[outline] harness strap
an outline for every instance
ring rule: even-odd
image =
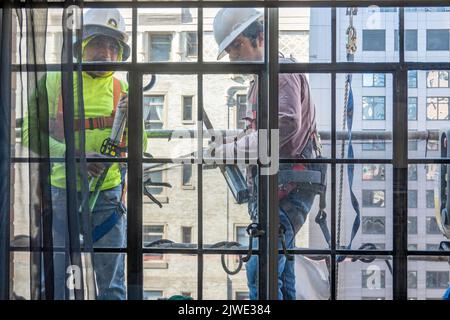
[[[111,128],[113,124],[116,111],[122,93],[120,80],[113,77],[113,110],[110,116],[103,116],[91,118],[85,118],[84,123],[85,130],[102,129],[107,128]],[[60,141],[64,141],[63,108],[62,94],[59,95],[57,112],[55,118],[49,119],[50,132],[52,137]],[[74,131],[80,131],[82,126],[80,119],[76,119],[74,125]]]
[[[105,220],[94,228],[92,237],[93,239],[93,243],[94,243],[99,240],[104,236],[111,231],[114,226],[118,223],[123,214],[126,210],[123,206],[122,202],[120,202],[120,208],[116,210]]]

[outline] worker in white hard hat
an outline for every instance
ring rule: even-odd
[[[110,137],[117,108],[128,108],[128,83],[113,76],[113,71],[94,70],[82,72],[83,97],[85,120],[85,157],[104,157],[100,152],[103,142]],[[82,39],[74,44],[75,55],[81,48],[82,62],[112,62],[125,61],[130,53],[124,19],[117,9],[90,9],[84,14]],[[109,168],[105,179],[100,188],[100,193],[91,214],[93,247],[110,247],[119,248],[125,246],[126,232],[126,210],[124,203],[125,166],[114,163]],[[50,156],[58,158],[65,157],[66,147],[66,139],[64,135],[63,93],[61,89],[61,73],[51,72],[45,76],[38,90],[45,90],[48,98],[49,122],[49,142]],[[92,256],[99,299],[126,299],[125,272],[124,254],[96,254]],[[53,218],[53,246],[67,246],[69,225],[67,214],[66,168],[64,163],[53,163],[51,170],[51,182]],[[64,253],[55,253],[54,258],[54,299],[69,299],[67,266],[71,256]],[[27,146],[30,139],[39,129],[36,113],[36,106],[29,105],[29,114],[25,119],[23,127],[23,143]],[[88,176],[99,177],[105,168],[104,163],[87,162]],[[82,126],[80,121],[74,121],[75,146],[79,146]],[[74,72],[74,105],[78,105],[77,89],[78,91],[78,74]],[[81,198],[81,179],[77,176],[78,197]],[[143,131],[144,151],[147,143],[146,135]],[[90,187],[91,194],[96,187],[94,182]],[[78,108],[75,108],[75,119],[78,119]]]
[[[313,137],[316,136],[315,107],[310,97],[309,84],[304,74],[279,74],[279,152],[281,158],[291,158],[298,159],[311,158],[314,149]],[[264,32],[263,13],[253,8],[223,8],[216,14],[213,25],[215,38],[219,47],[217,59],[222,59],[227,53],[231,62],[249,62],[264,61]],[[295,236],[305,221],[314,201],[315,191],[299,189],[297,182],[290,182],[281,186],[278,193],[279,203],[280,230],[284,230],[284,237],[287,250],[295,247]],[[257,150],[257,108],[258,88],[255,79],[251,82],[247,95],[247,134],[236,142],[224,144],[214,149],[217,157],[233,157],[236,151],[240,154]],[[294,264],[293,260],[287,259],[285,255],[280,254],[278,265],[279,290],[278,295],[279,299],[291,300],[296,298]],[[247,182],[250,193],[250,199],[248,205],[249,213],[253,223],[258,221],[257,196],[257,188],[258,184],[256,166],[252,165],[247,168]],[[258,299],[258,264],[256,255],[247,262],[246,268],[250,299]],[[286,170],[303,170],[305,166],[285,164],[290,167]],[[280,62],[288,63],[292,60],[280,58]],[[280,250],[283,244],[280,236],[279,242]],[[255,240],[254,246],[258,245]]]

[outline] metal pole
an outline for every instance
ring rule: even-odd
[[[128,131],[129,135],[128,140],[129,144],[128,169],[128,186],[127,199],[128,211],[127,246],[128,300],[142,300],[143,296],[143,263],[142,230],[142,161],[143,150],[142,143],[143,121],[142,117],[143,113],[142,98],[142,78],[143,74],[137,71],[130,72],[128,125]],[[134,66],[137,62],[137,8],[133,6],[132,13],[132,63]]]
[[[408,123],[407,118],[407,101],[408,97],[407,82],[407,70],[404,66],[404,9],[400,7],[399,41],[400,67],[394,75],[394,105],[393,122],[393,156],[393,191],[394,195],[393,200],[393,249],[394,253],[393,274],[393,298],[396,300],[407,300],[407,216],[408,218],[407,205],[408,173],[407,174],[408,160],[408,146],[407,141],[408,133],[408,129],[405,123]]]
[[[268,137],[269,141],[268,146],[271,146],[271,142],[274,138],[272,134],[273,130],[278,130],[278,51],[278,8],[270,8],[268,11],[268,41],[265,45],[269,45],[266,63],[268,74],[268,114]],[[268,194],[266,195],[268,200],[268,227],[267,231],[268,239],[268,252],[269,299],[274,300],[278,299],[278,240],[279,220],[278,197],[278,173],[264,177],[268,180]],[[279,148],[279,143],[275,143],[276,148]],[[271,154],[275,154],[273,150],[270,150]]]
[[[11,134],[10,130],[11,126],[11,101],[10,97],[11,93],[11,57],[12,35],[11,27],[12,25],[12,13],[9,2],[5,2],[0,10],[0,62],[2,67],[0,69],[0,119],[2,119],[0,138],[0,173],[3,179],[0,179],[0,191],[2,195],[0,202],[0,300],[5,300],[9,299],[10,283],[10,254],[9,250],[10,230],[10,174],[11,170],[10,166],[11,150]]]

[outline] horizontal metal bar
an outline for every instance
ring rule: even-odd
[[[101,63],[83,63],[81,67],[83,71],[107,70],[114,71],[139,71],[150,74],[210,74],[233,73],[256,73],[261,72],[264,68],[264,63],[246,63],[190,62],[175,62],[153,63],[144,62],[135,64],[127,62],[113,62],[109,63],[103,62]],[[279,63],[279,69],[280,73],[346,73],[368,73],[373,72],[392,73],[402,68],[409,70],[450,70],[450,63],[445,61],[440,62],[411,62],[400,65],[397,63],[374,63],[364,62],[358,63],[338,62],[334,64],[330,63]],[[60,72],[63,70],[70,70],[69,65],[61,64],[22,64],[22,72]],[[12,64],[12,72],[20,72],[20,65]],[[75,70],[78,66],[72,65]]]
[[[428,257],[432,256],[437,257],[450,257],[450,251],[422,251],[418,250],[416,251],[408,250],[407,253],[408,255],[408,259],[411,259],[411,257],[419,257],[421,256]]]
[[[341,73],[374,72],[378,72],[393,73],[398,69],[398,65],[393,63],[359,63],[337,62],[336,64],[328,63],[279,63],[279,73],[330,73],[334,72]]]
[[[98,70],[119,71],[132,71],[141,72],[147,74],[209,74],[236,73],[240,74],[245,73],[258,73],[262,71],[265,65],[261,63],[225,63],[207,62],[199,63],[193,62],[179,63],[181,62],[149,63],[145,62],[136,64],[119,62],[83,63],[81,66],[82,71],[94,71]],[[50,71],[57,72],[68,69],[62,64],[55,64],[39,65],[25,64],[21,66],[23,72],[46,72]],[[20,72],[20,65],[16,64],[12,66],[12,72]],[[74,66],[74,72],[76,67]]]
[[[205,254],[246,254],[249,250],[244,246],[241,248],[206,248],[211,245],[206,245],[205,249],[191,248],[143,248],[142,250],[144,254],[160,253],[165,254],[196,254],[200,253]],[[450,257],[450,252],[446,251],[408,251],[408,259],[416,261],[446,261],[446,259]],[[393,255],[393,251],[389,250],[336,250],[336,255],[346,256],[350,258],[358,256],[364,256],[366,257],[377,256],[377,259],[383,259]],[[300,248],[296,249],[288,249],[286,253],[300,255],[320,256],[324,255],[328,256],[332,254],[331,250],[321,249],[311,249]],[[94,248],[94,253],[126,253],[127,249],[125,248],[113,248],[103,247],[101,248]],[[13,252],[44,252],[46,248],[36,248],[12,246],[9,249]],[[65,248],[52,248],[48,251],[63,252]],[[253,253],[256,255],[260,252],[254,248]],[[81,252],[90,252],[82,247]],[[282,248],[280,249],[278,254],[283,254]]]
[[[243,7],[347,7],[351,6],[366,7],[374,4],[374,0],[299,0],[295,1],[285,0],[265,0],[264,2],[260,0],[235,1],[231,2],[216,0],[191,1],[187,0],[164,0],[166,1],[157,0],[155,1],[140,1],[136,2],[126,1],[111,1],[83,2],[83,7],[88,8],[128,8],[132,7],[143,8],[166,8],[189,7]],[[401,0],[386,0],[382,1],[377,1],[376,5],[382,7],[412,7],[416,6],[425,7],[433,7],[444,6],[444,3],[437,1],[411,0],[407,1]],[[34,2],[32,7],[37,8],[62,8],[66,4],[63,2]],[[22,8],[28,4],[19,1],[13,1],[12,8]]]
[[[178,130],[162,129],[146,129],[147,137],[151,139],[174,138],[174,139],[179,138],[186,139],[187,136],[192,139],[196,138],[198,134],[197,130],[177,129]],[[392,132],[388,131],[374,131],[352,131],[352,141],[377,140],[392,140]],[[427,130],[425,131],[408,131],[408,139],[413,140],[439,140],[439,130]],[[242,130],[215,130],[212,132],[204,129],[203,134],[203,139],[211,139],[212,134],[221,135],[225,137],[236,136],[242,133]],[[348,131],[336,131],[336,140],[348,140]],[[331,139],[331,131],[319,131],[320,137],[323,142]],[[21,134],[21,128],[19,127],[15,129],[16,131],[16,138],[20,138]],[[19,118],[16,122],[22,122]]]
[[[34,157],[30,158],[26,157],[15,157],[11,158],[11,163],[49,163],[47,162],[54,163],[64,163],[66,162],[65,158],[38,158]],[[90,157],[85,159],[87,162],[104,163],[127,163],[129,159],[125,158],[106,158],[108,157],[96,158]],[[80,162],[80,158],[76,158],[75,160],[78,164]]]
[[[392,164],[392,159],[379,159],[381,158],[373,159],[369,158],[353,159],[336,159],[334,160],[330,158],[314,159],[286,159],[280,158],[279,163],[316,163],[339,164]],[[450,164],[450,158],[411,158],[407,160],[409,164]],[[34,158],[26,158],[15,157],[10,161],[13,163],[42,163],[46,162],[57,163],[66,163],[63,158],[46,159]],[[143,158],[143,163],[164,164],[179,164],[181,159],[162,158]],[[89,158],[86,162],[107,163],[126,163],[128,162],[127,158]],[[184,164],[198,164],[198,160],[194,158],[182,158]],[[248,159],[234,159],[232,160],[226,160],[231,164],[243,164]],[[210,164],[204,161],[205,166],[209,166]]]
[[[409,164],[449,164],[450,162],[450,158],[419,158],[411,159],[411,158],[407,160]]]
[[[194,139],[198,135],[197,130],[167,130],[151,129],[146,131],[148,138],[177,138],[177,134],[184,139],[187,135]],[[371,131],[352,131],[352,141],[359,140],[392,140],[392,131]],[[408,131],[408,139],[423,140],[429,139],[432,140],[438,140],[439,136],[439,130],[427,130],[425,131]],[[215,130],[213,133],[221,134],[223,136],[236,136],[242,132],[242,130]],[[336,140],[348,140],[348,131],[336,131]],[[319,131],[321,140],[331,140],[331,131]],[[211,138],[211,133],[204,129],[203,134],[203,138]]]

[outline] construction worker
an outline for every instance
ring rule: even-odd
[[[85,119],[85,147],[86,157],[104,157],[100,152],[103,141],[109,137],[117,108],[128,108],[127,96],[128,84],[114,77],[112,71],[82,71],[83,96]],[[130,49],[127,43],[128,39],[125,28],[125,22],[118,9],[91,9],[84,14],[82,40],[73,44],[76,50],[81,45],[82,58],[83,62],[109,62],[124,61],[129,57]],[[126,210],[123,203],[124,168],[115,163],[109,167],[105,180],[100,187],[100,193],[91,215],[94,247],[113,247],[118,248],[126,246]],[[51,157],[64,157],[66,149],[64,134],[61,83],[61,74],[55,72],[46,74],[39,84],[38,95],[48,96],[49,118],[49,145]],[[96,253],[93,258],[98,299],[126,299],[124,254]],[[51,170],[51,184],[53,212],[53,243],[55,247],[66,247],[68,242],[68,230],[65,163],[53,163]],[[54,253],[54,285],[55,299],[68,299],[66,283],[67,277],[66,271],[68,255],[64,253]],[[37,134],[36,117],[36,105],[29,105],[29,114],[23,124],[23,144],[28,146],[29,136]],[[89,177],[99,177],[106,168],[103,163],[88,162],[87,167]],[[74,105],[78,106],[77,91],[77,74],[74,72]],[[75,140],[78,147],[80,121],[75,121]],[[147,136],[143,132],[144,150],[147,144]],[[78,119],[78,108],[74,108],[75,118]],[[80,192],[80,180],[77,176],[77,187]],[[91,194],[95,187],[94,183],[90,188]],[[78,198],[82,198],[79,191]]]
[[[311,100],[308,82],[304,74],[285,74],[279,74],[279,147],[280,157],[298,159],[311,158],[313,150],[313,141],[312,137],[316,131],[315,116],[315,107]],[[253,8],[223,8],[216,14],[213,25],[215,39],[219,47],[218,60],[228,54],[230,61],[235,62],[262,62],[264,58],[264,25],[262,19],[263,13]],[[280,227],[284,232],[284,236],[287,249],[293,248],[295,244],[295,235],[304,223],[314,200],[315,192],[310,190],[300,190],[295,183],[290,183],[279,188],[279,200],[280,204],[279,213]],[[257,106],[258,88],[256,79],[252,80],[247,95],[247,134],[235,142],[223,144],[215,148],[216,157],[232,157],[236,151],[240,154],[253,153],[257,148]],[[278,299],[292,300],[296,298],[295,284],[294,261],[287,259],[285,255],[280,254],[278,262],[278,280],[279,286]],[[249,208],[249,213],[253,222],[257,222],[258,218],[257,200],[257,169],[255,165],[247,167],[247,181],[250,193]],[[250,299],[258,299],[257,257],[253,256],[247,263],[246,268]],[[288,59],[280,58],[280,62],[293,62]],[[279,240],[279,248],[282,249],[282,236]]]

